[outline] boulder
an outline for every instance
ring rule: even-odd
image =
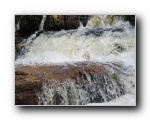
[[[62,15],[53,15],[54,23],[55,29],[58,30],[65,29],[65,25],[64,16]]]
[[[45,104],[50,105],[61,105],[68,104],[66,105],[85,104],[94,102],[98,102],[98,103],[111,100],[124,94],[124,90],[120,86],[116,87],[117,81],[112,80],[116,77],[112,78],[111,79],[110,73],[111,72],[106,69],[106,67],[110,67],[110,65],[90,62],[86,61],[88,62],[80,62],[72,64],[62,65],[47,65],[25,66],[17,65],[15,68],[15,104],[18,105],[35,105],[39,104],[41,105]],[[103,94],[100,92],[102,90]],[[109,92],[112,91],[114,92]]]
[[[68,19],[70,20],[65,20],[65,29],[68,30],[73,29],[77,29],[80,25],[78,20],[72,20]]]
[[[42,18],[42,15],[23,15],[16,17],[18,19],[16,20],[17,22],[19,18],[20,24],[20,29],[17,31],[15,31],[23,36],[29,36],[34,33],[34,32],[39,30],[39,26],[41,22]]]
[[[80,16],[78,15],[66,15],[64,16],[65,20],[79,20]]]
[[[49,31],[49,30],[53,30],[54,28],[54,21],[53,16],[49,15],[47,15],[44,25],[44,30]]]
[[[41,66],[16,66],[15,69],[15,104],[18,105],[37,105],[39,101],[37,94],[41,89],[44,82],[47,80],[46,82],[53,80],[58,80],[59,82],[63,82],[67,80],[72,80],[78,84],[83,81],[79,81],[78,82],[77,77],[86,77],[85,75],[87,71],[90,74],[96,73],[99,74],[104,74],[108,72],[103,65],[101,65],[97,66],[95,63],[91,63],[88,65],[89,63],[87,62],[84,63],[80,62],[81,63],[76,63],[76,66],[72,65],[67,65],[67,67],[62,65],[57,65],[49,66],[45,65]],[[59,96],[55,97],[58,98],[58,97]],[[57,102],[56,100],[55,102]]]

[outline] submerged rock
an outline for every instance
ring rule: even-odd
[[[126,51],[126,50],[123,46],[123,45],[116,43],[112,45],[114,48],[110,53],[116,54],[121,53]]]

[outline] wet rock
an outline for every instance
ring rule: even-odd
[[[76,15],[47,15],[47,18],[44,25],[44,30],[60,30],[64,29],[67,30],[72,29],[76,29],[78,28],[80,24],[79,23],[80,21],[83,22],[84,26],[87,24],[87,19],[89,18],[85,17],[80,19],[80,16]]]
[[[120,44],[116,43],[114,44],[113,45],[114,48],[110,53],[116,54],[124,52],[126,49]]]
[[[122,28],[112,28],[111,31],[114,32],[123,32],[125,30]]]
[[[102,35],[104,31],[107,31],[101,28],[96,28],[98,29],[91,29],[85,32],[85,33],[87,36],[90,35],[94,35],[98,37]]]
[[[84,27],[85,27],[88,21],[89,17],[90,16],[85,15],[81,15],[80,17],[80,21],[81,21]]]
[[[62,103],[60,102],[64,99],[63,98],[59,92],[60,91],[56,91],[55,96],[54,94],[53,100],[53,102],[54,100],[53,105],[61,105]]]
[[[36,31],[39,30],[39,26],[41,22],[42,18],[42,15],[21,15],[17,17],[16,15],[16,17],[17,20],[15,21],[17,22],[19,18],[20,24],[20,29],[16,32],[22,35],[23,36],[28,36],[32,34]]]
[[[72,65],[68,65],[67,68],[64,66],[55,65],[53,66],[16,66],[15,73],[15,94],[16,98],[15,99],[16,105],[22,104],[20,105],[33,104],[37,104],[38,102],[37,96],[36,96],[39,90],[41,89],[43,82],[45,82],[45,80],[49,80],[49,81],[53,80],[57,80],[62,82],[70,79],[71,80],[78,80],[76,79],[79,74],[81,74],[82,77],[84,73],[85,75],[85,71],[89,71],[90,69],[90,73],[92,73],[103,74],[108,72],[102,65],[96,66],[96,64],[94,64],[88,65],[88,61],[87,63],[77,63],[76,66]],[[56,104],[60,104],[60,102],[62,98],[60,94],[56,92],[54,97]],[[79,82],[81,82],[80,80]],[[59,85],[59,82],[58,83]]]
[[[65,29],[68,30],[73,29],[77,29],[80,25],[78,20],[65,20]]]
[[[60,15],[55,15],[53,16],[55,29],[58,30],[65,29],[65,25],[64,16]]]
[[[64,16],[65,20],[79,20],[79,17],[81,16],[75,15],[66,15]]]
[[[54,21],[53,16],[49,15],[48,14],[44,24],[44,30],[48,30],[47,31],[49,30],[53,30],[54,28]]]
[[[15,105],[37,105],[38,103],[38,97],[35,92],[29,91],[31,92],[24,92],[16,93],[15,96]]]
[[[131,25],[135,26],[135,15],[124,15],[124,19],[125,21],[129,21]]]
[[[102,36],[103,33],[108,31],[117,32],[122,32],[125,30],[122,28],[93,28],[95,29],[90,29],[85,32],[85,35],[88,35],[86,36],[90,35],[94,35],[98,37]]]
[[[98,63],[86,62],[77,62],[79,63],[65,65],[65,66],[61,65],[57,65],[49,66],[45,65],[39,66],[16,66],[15,73],[15,101],[16,105],[23,105],[52,104],[56,105],[71,104],[83,104],[95,102],[104,102],[103,94],[100,91],[100,90],[107,94],[105,99],[109,101],[109,100],[114,99],[114,92],[110,93],[109,91],[111,90],[115,90],[116,88],[112,84],[110,76],[108,75],[109,71],[105,68],[103,64]],[[119,92],[123,94],[123,90],[119,91],[117,87],[117,93],[119,96]],[[79,97],[83,94],[84,99]],[[74,100],[79,99],[79,102]],[[76,91],[78,88],[78,92]],[[65,94],[66,92],[66,95],[62,95]],[[121,90],[121,85],[120,88]]]

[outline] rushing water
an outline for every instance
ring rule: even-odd
[[[19,57],[16,61],[16,65],[21,64],[32,65],[41,64],[39,65],[46,64],[51,65],[55,64],[59,64],[63,65],[66,64],[70,64],[83,61],[88,61],[100,63],[105,64],[105,63],[109,64],[114,67],[105,66],[112,74],[99,75],[93,74],[92,77],[87,77],[90,75],[86,74],[86,79],[79,78],[79,81],[83,80],[86,81],[81,84],[83,85],[77,85],[71,80],[67,80],[66,82],[62,83],[57,80],[51,80],[48,84],[47,82],[43,83],[43,87],[41,91],[37,93],[39,98],[39,104],[56,104],[65,105],[70,104],[81,105],[99,103],[98,105],[124,105],[124,103],[128,103],[125,105],[136,105],[136,46],[135,31],[135,27],[131,26],[127,21],[123,21],[123,17],[119,16],[112,16],[103,15],[99,16],[93,16],[92,15],[85,28],[80,22],[80,27],[75,30],[63,30],[55,32],[53,31],[45,32],[36,37],[36,33],[29,37],[27,41],[28,44],[33,42],[26,50],[25,55]],[[39,30],[43,30],[44,21],[46,20],[46,16],[43,16]],[[114,78],[119,77],[119,82],[115,82]],[[105,82],[102,85],[102,81],[106,81],[106,85]],[[93,81],[91,82],[85,82],[87,81]],[[59,101],[59,103],[55,102]]]
[[[43,18],[40,25],[40,30],[39,28],[40,31],[43,30],[45,19],[46,21],[46,15],[43,15]]]

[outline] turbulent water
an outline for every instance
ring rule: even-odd
[[[106,88],[107,92],[111,90],[110,95],[102,95],[106,93],[104,93],[103,89],[99,88],[99,89],[95,87],[101,87],[95,84],[98,84],[99,78],[94,78],[97,82],[89,87],[95,89],[92,95],[100,94],[102,97],[96,98],[100,100],[97,102],[104,102],[97,105],[126,105],[136,105],[136,48],[135,27],[131,26],[128,21],[123,21],[123,17],[119,16],[112,16],[102,15],[100,16],[91,16],[85,28],[81,24],[79,28],[75,30],[63,30],[55,32],[53,31],[45,32],[41,34],[36,38],[36,33],[29,37],[26,43],[32,43],[26,50],[25,55],[21,56],[16,60],[15,64],[37,65],[48,64],[48,65],[59,64],[63,65],[66,64],[70,64],[82,61],[87,61],[96,62],[104,64],[106,63],[114,66],[114,67],[110,67],[106,66],[109,71],[113,70],[112,71],[112,75],[116,73],[116,69],[119,69],[119,84],[122,84],[124,91],[123,97],[119,97],[121,93],[115,90],[119,90],[113,81],[110,74],[103,77],[105,81],[107,77],[108,82],[111,78],[111,81]],[[42,91],[38,93],[39,99],[40,100],[39,104],[55,104],[52,98],[56,95],[55,91],[56,91],[63,96],[63,100],[60,104],[64,105],[71,104],[87,104],[91,105],[92,100],[92,105],[94,104],[91,97],[87,91],[82,89],[81,86],[75,86],[75,84],[69,81],[64,83],[63,83],[62,87],[57,87],[57,91],[52,84],[48,84],[44,83],[43,86]],[[46,16],[43,16],[40,27],[40,30],[43,30],[43,27]],[[108,89],[111,84],[114,88],[108,91]],[[71,93],[67,93],[67,89],[70,89]],[[70,94],[71,99],[68,98]],[[74,101],[68,101],[72,99]],[[116,66],[113,65],[115,62]],[[33,41],[34,36],[35,38]],[[110,99],[113,98],[113,100]]]

